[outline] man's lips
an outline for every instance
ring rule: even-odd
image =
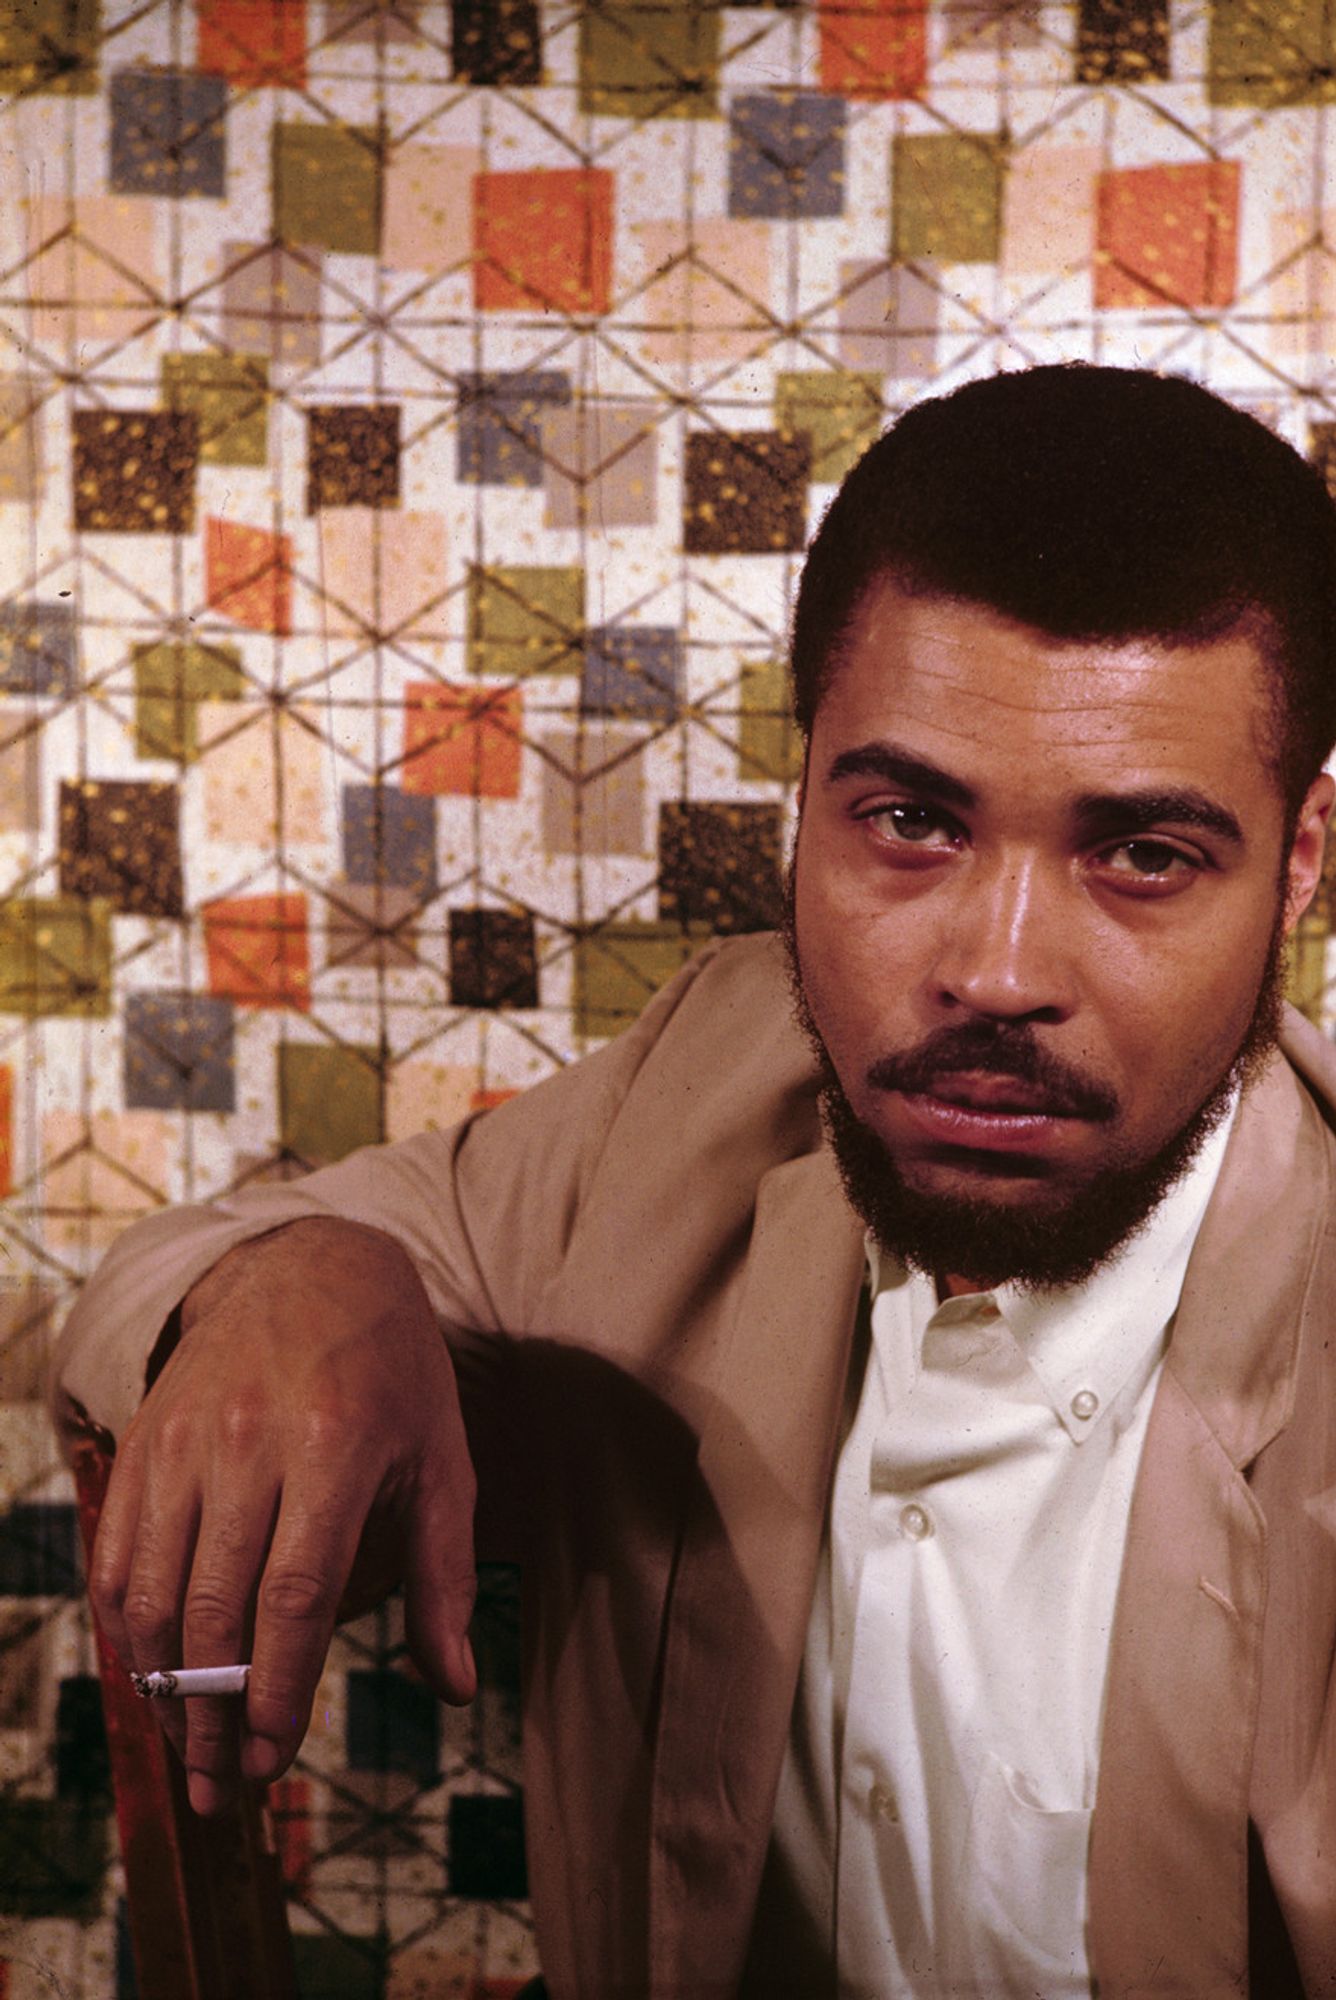
[[[1084,1122],[1083,1114],[1043,1087],[1011,1076],[982,1072],[942,1075],[924,1089],[896,1093],[919,1136],[938,1145],[987,1152],[1045,1153],[1061,1143]]]
[[[923,1091],[915,1093],[966,1110],[985,1112],[1014,1112],[1019,1114],[1064,1117],[1075,1115],[1069,1104],[1041,1086],[1012,1075],[978,1071],[946,1074],[932,1081]]]

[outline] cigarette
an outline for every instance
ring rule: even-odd
[[[249,1663],[208,1668],[153,1672],[145,1675],[131,1674],[135,1694],[145,1698],[184,1697],[238,1694],[245,1693],[250,1671]]]

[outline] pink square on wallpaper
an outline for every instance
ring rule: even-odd
[[[433,513],[355,507],[323,511],[317,522],[316,580],[322,594],[317,620],[330,634],[395,634],[407,628],[435,628],[438,636],[444,636],[447,541],[446,517]]]
[[[204,826],[208,838],[242,845],[319,842],[327,835],[326,801],[330,756],[323,728],[328,719],[316,703],[288,703],[281,709],[255,702],[209,701],[200,704],[197,713]]]
[[[163,1206],[168,1198],[175,1121],[169,1114],[141,1109],[90,1114],[59,1108],[48,1111],[42,1121],[43,1179],[47,1242],[53,1249],[76,1250],[81,1246],[104,1248],[137,1219]]]
[[[652,221],[634,225],[632,234],[642,265],[640,288],[626,301],[620,316],[646,358],[658,365],[673,366],[691,361],[741,359],[771,335],[775,323],[769,308],[772,277],[772,224],[743,218],[701,218],[689,229],[680,221]]]
[[[87,343],[122,342],[153,326],[160,316],[163,276],[158,247],[158,205],[134,196],[82,195],[75,200],[39,195],[26,203],[29,262],[20,280],[32,305],[32,337],[41,346],[79,351]]]
[[[1336,242],[1336,208],[1324,207],[1315,214],[1312,209],[1291,208],[1275,210],[1270,217],[1268,267],[1272,275],[1258,304],[1272,322],[1268,330],[1270,351],[1279,357],[1303,357],[1308,353],[1317,329],[1329,344],[1331,324],[1336,320],[1336,260],[1330,246]]]
[[[1002,273],[1012,278],[1058,274],[1088,265],[1094,255],[1096,226],[1096,190],[1101,156],[1097,147],[1053,146],[1037,143],[1020,149],[1009,157],[1005,196],[1005,216],[1001,247]]]
[[[407,1137],[426,1129],[447,1130],[466,1116],[471,1109],[479,1075],[476,1062],[450,1062],[413,1058],[393,1065],[386,1085],[386,1137],[391,1140]]]
[[[473,148],[410,144],[395,149],[386,163],[383,182],[383,207],[380,262],[389,269],[430,271],[434,278],[469,260],[473,245],[472,200],[473,178],[480,165],[480,154]]]

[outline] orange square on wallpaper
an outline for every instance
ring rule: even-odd
[[[405,741],[401,783],[404,792],[420,794],[460,794],[477,797],[514,798],[519,794],[522,717],[522,700],[519,688],[482,689],[435,683],[411,683],[405,693]]]
[[[1238,162],[1209,161],[1107,171],[1098,178],[1095,304],[1098,309],[1163,305],[1173,308],[1225,306],[1234,299],[1236,286],[1240,169]]]
[[[821,89],[852,99],[877,100],[912,97],[922,89],[926,75],[926,0],[819,0],[818,15]]]
[[[539,309],[573,313],[604,313],[609,310],[612,266],[613,175],[605,170],[581,168],[478,173],[474,178],[474,297],[478,309]]]
[[[306,10],[302,0],[198,0],[198,69],[224,76],[240,87],[276,86],[302,88],[306,79]]]
[[[310,964],[306,897],[294,891],[221,899],[205,906],[203,913],[210,994],[254,1006],[292,1006],[306,1011],[310,1004]]]
[[[291,537],[219,518],[207,518],[205,526],[206,595],[208,604],[236,623],[257,631],[285,634],[291,631]]]

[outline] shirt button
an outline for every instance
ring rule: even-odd
[[[1072,1398],[1070,1407],[1073,1415],[1080,1420],[1088,1420],[1094,1417],[1099,1407],[1099,1396],[1091,1389],[1083,1389],[1076,1392]]]
[[[903,1534],[910,1540],[921,1541],[930,1536],[933,1530],[932,1520],[925,1508],[915,1503],[911,1503],[903,1508],[900,1514],[900,1524]]]
[[[877,1780],[872,1786],[869,1793],[869,1805],[873,1815],[895,1824],[899,1818],[894,1795],[890,1787]]]

